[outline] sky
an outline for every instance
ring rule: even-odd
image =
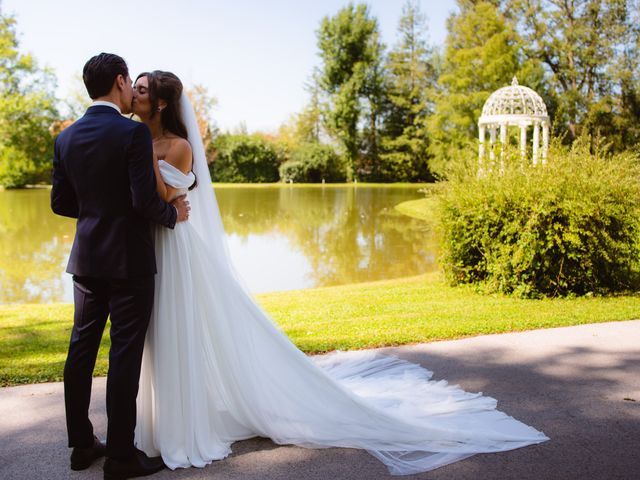
[[[41,65],[53,68],[58,80],[58,96],[62,98],[82,86],[77,77],[87,59],[102,51],[119,54],[125,58],[133,78],[139,72],[157,69],[171,71],[180,77],[187,88],[195,84],[204,85],[219,103],[213,113],[214,122],[223,130],[232,130],[244,124],[249,131],[273,132],[294,113],[301,111],[308,99],[304,86],[319,61],[315,33],[323,16],[335,14],[350,2],[345,0],[112,0],[97,2],[85,0],[0,0],[2,13],[16,16],[21,52],[31,52]],[[454,0],[419,0],[421,10],[427,16],[429,44],[442,45],[446,35],[446,18],[456,9]],[[369,0],[370,12],[378,19],[383,42],[391,47],[397,40],[397,28],[404,0]]]

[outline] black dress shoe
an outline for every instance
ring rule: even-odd
[[[77,447],[73,448],[70,459],[72,470],[82,470],[86,469],[98,458],[105,456],[106,450],[106,445],[94,436],[94,443],[91,447],[83,448],[79,448]]]
[[[120,460],[107,457],[104,464],[104,480],[123,480],[136,477],[140,477],[150,475],[164,469],[165,465],[161,457],[149,457],[142,451],[136,449],[134,455],[130,458],[126,460]]]

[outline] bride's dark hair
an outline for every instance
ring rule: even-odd
[[[161,124],[164,129],[188,141],[188,136],[187,129],[182,118],[180,107],[180,98],[183,93],[183,85],[179,78],[173,73],[159,70],[141,73],[137,76],[136,81],[142,77],[146,77],[148,82],[148,90],[151,107],[151,119],[158,113],[159,100],[164,100],[167,105],[160,113],[161,117]],[[189,188],[190,191],[197,186],[197,178]]]

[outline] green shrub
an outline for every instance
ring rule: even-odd
[[[214,161],[210,165],[210,169],[213,180],[217,182],[230,182],[235,183],[250,182],[261,183],[278,181],[279,177],[278,169],[280,162],[275,146],[260,135],[234,134],[221,134],[212,143]]]
[[[287,182],[291,181],[295,182],[318,183],[323,181],[328,182],[342,182],[346,181],[346,171],[344,163],[341,158],[331,146],[314,143],[306,143],[296,148],[291,154],[290,160],[282,164],[280,168],[280,177],[283,181]]]
[[[279,173],[281,181],[286,182],[305,182],[305,164],[301,162],[297,161],[288,160],[280,166]]]
[[[495,171],[478,176],[472,167],[451,176],[439,198],[440,215],[443,237],[443,267],[452,284],[478,283],[489,289],[529,297],[566,295],[601,294],[640,289],[640,166],[637,155],[628,153],[609,156],[601,152],[589,153],[588,141],[578,141],[570,150],[554,149],[547,165],[535,167],[516,161],[509,162],[502,173]]]

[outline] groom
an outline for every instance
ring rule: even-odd
[[[136,401],[144,340],[153,304],[156,267],[151,227],[152,222],[171,228],[188,218],[189,203],[182,197],[169,204],[160,199],[156,192],[151,134],[145,125],[125,118],[121,114],[130,113],[133,94],[132,83],[125,61],[117,55],[102,53],[91,58],[84,66],[83,79],[89,95],[94,101],[84,116],[59,135],[54,148],[51,208],[56,214],[77,218],[76,233],[66,272],[73,274],[75,313],[68,354],[64,370],[65,403],[69,446],[73,448],[71,456],[71,470],[87,469],[94,460],[106,454],[104,469],[105,479],[120,479],[151,474],[165,467],[160,458],[150,458],[134,447],[134,430],[136,422]],[[111,319],[107,403],[108,427],[106,447],[94,434],[88,415],[94,365],[108,315]]]

